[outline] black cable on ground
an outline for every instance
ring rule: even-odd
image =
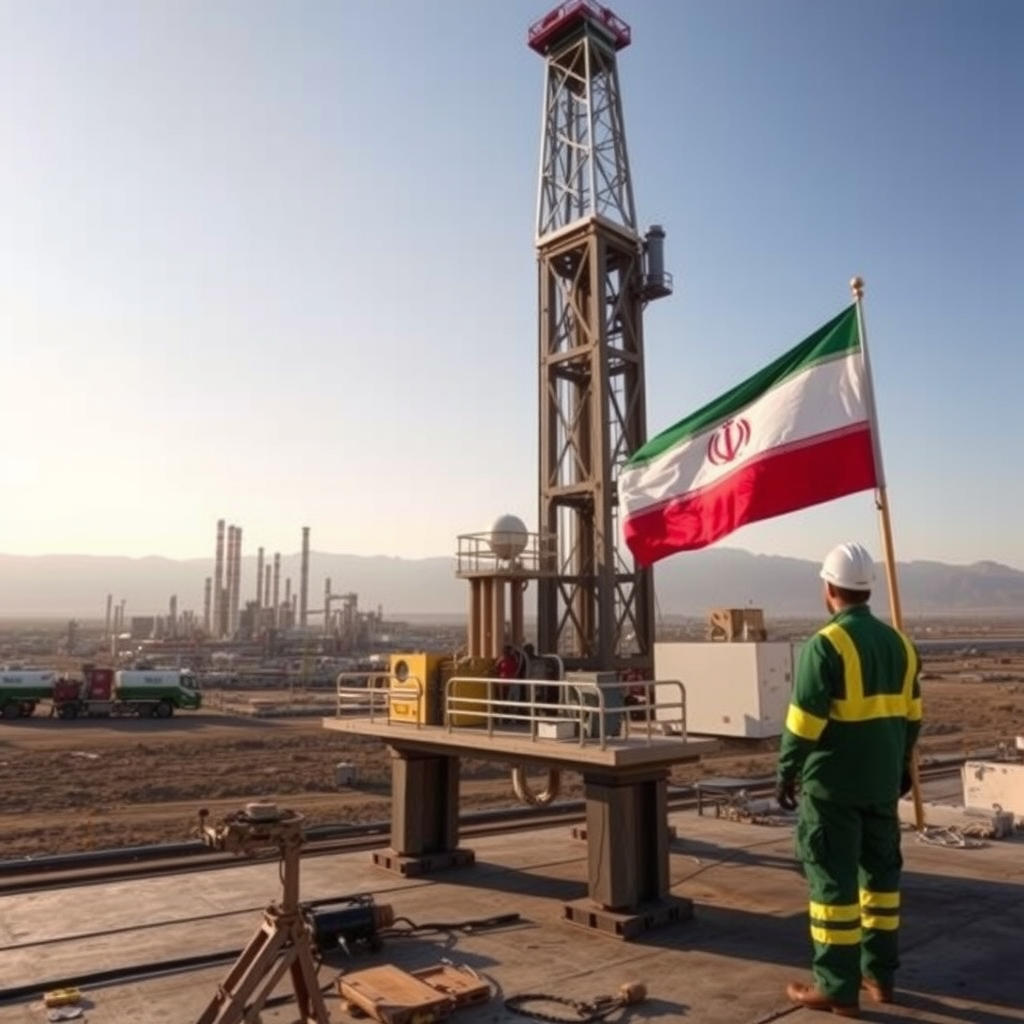
[[[381,938],[405,937],[427,933],[461,932],[468,933],[519,923],[521,919],[520,913],[509,913],[488,918],[466,920],[458,922],[431,922],[419,924],[406,917],[396,917],[391,926],[378,932]],[[405,927],[395,927],[402,924]]]
[[[602,997],[592,1002],[582,1001],[546,994],[521,994],[505,999],[504,1004],[506,1009],[518,1015],[551,1024],[576,1024],[602,1021],[608,1016],[626,1005],[622,999],[611,997]],[[554,1004],[572,1011],[572,1016],[547,1012],[537,1007],[530,1007],[530,1003],[541,1004]]]

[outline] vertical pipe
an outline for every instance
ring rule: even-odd
[[[300,628],[305,629],[307,625],[308,602],[309,566],[309,552],[310,528],[307,526],[302,528],[302,547],[300,573],[299,608],[299,616],[298,621]]]
[[[108,640],[110,639],[112,627],[113,599],[112,594],[108,594],[106,598],[105,631],[105,636]]]
[[[264,548],[260,545],[257,552],[256,591],[256,606],[257,614],[265,605],[263,585],[264,581]]]
[[[517,646],[522,646],[525,640],[524,619],[524,606],[525,582],[512,578],[509,582],[510,590],[510,624],[511,632],[510,641]]]
[[[472,658],[477,658],[481,656],[480,641],[481,595],[481,581],[477,578],[470,578],[470,599],[468,633],[468,655]]]
[[[492,622],[491,626],[492,642],[492,657],[500,657],[505,641],[505,580],[499,577],[493,577],[490,582],[493,591],[492,604]]]
[[[485,657],[493,657],[493,619],[494,595],[490,577],[482,579],[483,594],[482,611],[480,624],[481,630],[481,654]]]
[[[272,590],[272,599],[273,613],[272,628],[278,628],[280,624],[279,620],[280,614],[280,574],[281,558],[280,553],[275,553],[273,557]]]
[[[331,635],[331,598],[332,582],[330,578],[325,578],[323,615],[324,627],[324,635],[327,636]]]
[[[263,586],[264,598],[264,609],[272,608],[270,603],[271,599],[271,575],[272,571],[270,562],[265,563],[264,572],[264,582]],[[273,624],[272,620],[265,622],[268,627],[272,628]],[[266,619],[266,612],[264,612],[264,619]]]
[[[217,521],[216,530],[216,546],[214,576],[213,605],[213,635],[216,640],[222,637],[223,598],[225,542],[225,521],[222,519]]]
[[[239,525],[236,529],[236,538],[234,576],[234,601],[232,606],[233,620],[233,634],[237,634],[240,626],[241,580],[242,549],[243,529]]]
[[[293,626],[292,615],[293,605],[291,589],[292,589],[291,578],[287,577],[285,580],[284,595],[284,612],[282,626],[288,630]]]
[[[171,595],[169,602],[169,634],[172,639],[177,637],[178,633],[177,595]]]
[[[220,624],[221,637],[229,637],[231,633],[231,604],[233,596],[233,573],[235,529],[230,523],[227,527],[223,585],[222,590],[221,626]]]
[[[206,577],[204,581],[203,614],[203,626],[204,632],[208,637],[211,633],[212,622],[211,615],[212,583],[212,577]]]

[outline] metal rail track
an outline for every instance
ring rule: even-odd
[[[213,851],[197,840],[187,843],[98,851],[90,853],[0,862],[0,897],[40,891],[225,869],[239,866],[239,858],[229,853]],[[476,812],[460,817],[460,834],[466,838],[537,829],[559,824],[576,824],[585,821],[585,804],[583,800],[563,801],[542,809],[511,808]],[[358,825],[315,826],[307,830],[303,858],[328,856],[387,847],[391,823],[375,822]],[[675,787],[668,800],[669,811],[693,811],[701,804],[713,805],[722,800],[721,791],[712,787],[701,797],[693,785]],[[922,782],[951,777],[959,771],[959,761],[921,767]],[[758,778],[744,789],[751,799],[763,799],[774,795],[774,785]]]

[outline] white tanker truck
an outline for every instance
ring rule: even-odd
[[[178,710],[196,710],[201,706],[202,696],[196,676],[186,669],[116,670],[85,665],[80,679],[62,677],[50,670],[24,670],[0,672],[0,718],[9,719],[32,716],[40,702],[49,702],[51,715],[61,718],[126,716],[168,718]]]

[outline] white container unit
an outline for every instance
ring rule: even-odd
[[[675,642],[655,644],[654,655],[656,680],[677,680],[683,684],[686,696],[686,721],[688,734],[758,739],[781,736],[791,695],[799,645],[787,642]],[[678,701],[678,689],[656,687],[655,700]],[[656,706],[655,717],[660,720]]]
[[[1006,762],[967,761],[962,767],[963,799],[966,808],[990,811],[998,808],[1006,812],[1011,812],[1019,819],[1024,817],[1024,763]]]

